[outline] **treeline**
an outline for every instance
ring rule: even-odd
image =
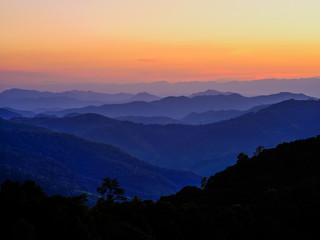
[[[162,197],[156,202],[149,200],[142,200],[137,197],[129,200],[122,198],[123,194],[116,181],[107,181],[98,189],[102,197],[94,207],[88,208],[85,203],[86,195],[76,197],[48,196],[32,181],[22,183],[7,181],[2,184],[0,194],[0,209],[2,221],[1,232],[4,236],[11,236],[11,239],[161,239],[305,239],[319,239],[318,226],[320,217],[320,136],[317,137],[278,145],[275,149],[264,150],[260,149],[251,159],[245,154],[239,154],[237,164],[209,178],[202,181],[202,188],[186,187],[176,194]]]

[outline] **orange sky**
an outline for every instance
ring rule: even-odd
[[[170,0],[155,1],[139,0],[120,0],[116,1],[102,0],[1,0],[0,5],[0,71],[20,71],[41,72],[70,77],[70,81],[84,81],[109,82],[147,82],[165,80],[174,82],[183,81],[228,79],[241,80],[247,79],[312,77],[320,75],[320,16],[317,12],[320,8],[320,0],[276,0],[263,1],[251,0]]]

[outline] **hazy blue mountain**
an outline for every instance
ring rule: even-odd
[[[171,124],[176,124],[181,123],[180,121],[172,118],[166,117],[157,116],[153,117],[148,117],[130,116],[125,116],[123,117],[117,117],[116,119],[123,121],[128,121],[136,123],[149,124],[158,124],[162,125]]]
[[[39,91],[31,90],[18,89],[14,88],[15,89],[6,90],[0,93],[0,97],[5,99],[38,98],[54,98],[59,97],[75,99],[85,101],[99,101],[103,102],[112,101],[121,101],[124,99],[128,99],[134,96],[133,94],[122,93],[114,94],[109,94],[101,93],[90,91],[80,91],[76,90],[60,92]]]
[[[111,103],[124,102],[133,97],[134,96],[133,94],[125,93],[108,94],[104,93],[90,91],[86,91],[72,90],[73,91],[69,91],[58,93],[58,94],[65,97],[68,97],[81,100],[92,101],[110,102]]]
[[[63,116],[64,117],[73,117],[78,116],[83,114],[79,113],[75,113],[77,112],[73,113],[70,113]]]
[[[198,113],[194,112],[189,114],[185,117],[179,120],[183,123],[186,124],[197,124],[195,125],[202,124],[207,124],[212,123],[237,117],[245,113],[247,111],[233,110],[224,110],[216,111],[213,110],[205,112],[201,113]]]
[[[137,95],[124,93],[112,94],[108,94],[89,91],[80,91],[76,90],[57,93],[47,91],[43,92],[32,90],[14,89],[10,89],[0,93],[0,107],[9,107],[21,109],[26,110],[35,110],[38,112],[44,109],[63,109],[68,108],[83,107],[91,105],[100,105],[108,103],[126,103],[134,101],[144,101],[148,102],[160,99],[160,97],[146,93],[147,92],[136,94]]]
[[[39,113],[41,114],[37,114],[33,117],[36,118],[56,118],[58,117],[54,115],[44,114]]]
[[[33,112],[38,113],[45,111],[54,110],[60,110],[66,108],[78,107],[82,107],[90,105],[101,105],[105,103],[106,102],[96,101],[86,101],[75,99],[64,97],[43,97],[27,98],[7,99],[0,96],[0,106],[3,107],[17,108],[17,109],[33,111]]]
[[[69,134],[57,133],[47,129],[13,122],[0,119],[0,174],[2,182],[6,178],[10,178],[14,180],[34,179],[42,183],[45,188],[51,193],[59,193],[60,190],[71,195],[87,192],[92,195],[96,193],[96,187],[101,185],[101,180],[105,177],[117,178],[125,189],[128,196],[133,197],[136,193],[139,197],[155,199],[164,194],[170,194],[189,184],[193,185],[199,183],[199,177],[192,173],[183,171],[173,170],[157,167],[137,159],[119,149],[109,145],[88,141]]]
[[[237,117],[250,112],[255,112],[259,110],[269,106],[270,105],[259,105],[261,106],[254,107],[250,109],[245,111],[235,110],[225,110],[215,111],[213,110],[201,113],[197,113],[193,112],[181,119],[179,121],[184,124],[197,124],[195,125],[202,124],[207,124],[229,119]]]
[[[213,89],[208,89],[208,90],[200,92],[194,93],[190,95],[191,98],[197,96],[203,96],[218,95],[229,95],[233,93],[231,92],[223,92],[217,91]]]
[[[59,116],[63,116],[67,114],[76,112],[79,113],[95,113],[110,117],[137,116],[145,116],[149,117],[158,116],[164,116],[179,119],[193,112],[203,112],[213,110],[246,110],[259,105],[271,104],[290,99],[303,100],[311,99],[309,97],[303,94],[283,93],[253,97],[245,97],[238,94],[207,96],[198,96],[191,98],[182,96],[180,97],[167,97],[160,100],[149,102],[134,102],[123,104],[108,104],[100,106],[92,106],[81,108],[68,109],[60,111],[47,112],[47,114],[51,114]]]
[[[255,113],[246,114],[236,118],[208,125],[205,130],[195,134],[187,139],[166,149],[167,157],[163,156],[162,160],[167,160],[165,166],[176,167],[190,161],[187,168],[199,173],[207,173],[214,171],[221,170],[227,165],[233,164],[238,153],[242,151],[248,154],[252,153],[258,145],[262,145],[266,147],[272,147],[279,143],[315,136],[320,133],[320,101],[298,101],[290,100],[270,106]]]
[[[254,112],[249,113],[236,118],[206,125],[183,125],[179,124],[161,125],[147,125],[124,122],[94,114],[87,114],[74,117],[55,119],[15,119],[18,121],[46,127],[58,131],[67,132],[96,141],[110,144],[119,147],[143,160],[162,166],[180,169],[188,169],[201,174],[210,174],[216,171],[224,169],[228,165],[233,164],[237,154],[241,151],[251,154],[259,144],[267,147],[271,147],[281,142],[313,136],[320,133],[320,101],[304,101],[288,100]]]
[[[50,118],[19,118],[13,120],[15,121],[45,127],[57,131],[69,133],[89,139],[94,141],[106,143],[120,148],[141,159],[153,163],[161,155],[163,150],[178,142],[182,141],[188,137],[202,130],[203,127],[182,125],[180,124],[176,125],[172,124],[168,125],[147,125],[113,119],[105,117],[101,115],[93,114],[84,114],[79,116],[54,119]]]
[[[84,91],[72,90],[74,91],[69,91],[58,93],[58,95],[59,95],[76,99],[83,100],[100,101],[106,103],[126,103],[134,101],[144,101],[148,102],[151,101],[158,100],[161,98],[160,97],[150,94],[146,92],[136,93],[138,94],[121,93],[109,94],[90,91]]]
[[[188,96],[196,92],[202,92],[208,89],[214,89],[221,92],[235,92],[243,95],[250,96],[265,95],[284,91],[296,93],[303,93],[307,95],[320,98],[320,92],[317,90],[320,89],[320,77],[293,79],[264,79],[243,81],[235,81],[238,79],[228,79],[212,81],[172,82],[162,81],[146,83],[129,83],[125,84],[103,83],[96,83],[91,79],[87,79],[87,84],[79,83],[65,83],[69,81],[67,78],[61,79],[61,76],[56,76],[54,77],[50,74],[30,72],[12,71],[2,71],[0,74],[0,79],[4,81],[0,86],[0,91],[15,87],[42,90],[50,89],[57,92],[76,89],[85,91],[90,90],[99,92],[114,93],[125,92],[133,94],[141,92],[147,92],[159,96],[179,96],[183,95]],[[53,83],[48,84],[44,83],[38,84],[30,84],[36,79],[51,79]],[[20,79],[18,85],[16,79]],[[23,82],[28,82],[30,83],[23,84]]]
[[[208,124],[220,121],[226,120],[237,117],[250,112],[255,112],[259,110],[269,106],[270,105],[260,105],[245,111],[235,110],[227,110],[213,111],[215,110],[199,113],[193,112],[184,117],[180,119],[174,119],[169,117],[165,117],[159,116],[154,117],[132,116],[116,117],[114,118],[123,121],[128,121],[136,123],[149,124],[158,124],[162,125],[171,124],[190,124],[195,125]],[[70,117],[80,115],[79,113],[71,113],[71,114],[64,115]]]
[[[142,101],[149,102],[161,99],[162,98],[148,93],[146,92],[141,92],[143,93],[139,93],[135,95],[134,95],[127,100],[125,101],[127,102]]]
[[[24,117],[32,117],[36,115],[36,113],[29,111],[20,110],[12,108],[6,107],[2,108],[5,109],[11,112],[15,113]]]
[[[8,109],[4,108],[0,108],[0,118],[5,119],[9,119],[13,117],[22,117],[22,115],[18,113],[11,111]]]
[[[42,92],[34,90],[27,90],[15,88],[7,90],[6,90],[0,93],[1,100],[2,99],[12,99],[29,98],[33,98],[50,97],[55,97],[55,93],[46,91],[44,92]]]

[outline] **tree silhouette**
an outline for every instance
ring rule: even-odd
[[[126,197],[122,196],[124,195],[124,189],[120,188],[120,185],[117,179],[111,179],[108,177],[107,177],[103,179],[103,181],[102,186],[97,188],[97,190],[100,194],[104,196],[106,201],[111,202],[112,202],[115,200],[126,200]]]
[[[264,146],[261,145],[257,147],[255,152],[253,154],[254,156],[258,156],[264,149]]]
[[[249,160],[249,158],[247,154],[241,153],[237,156],[237,163],[243,162]]]
[[[201,188],[204,189],[207,183],[207,177],[203,177],[201,181]]]

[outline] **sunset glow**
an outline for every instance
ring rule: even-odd
[[[80,81],[113,82],[147,82],[167,80],[172,82],[197,80],[204,81],[223,79],[244,80],[266,78],[281,78],[312,77],[320,75],[320,17],[319,13],[320,5],[319,0],[276,0],[262,1],[252,0],[173,0],[169,1],[123,0],[114,1],[104,0],[58,0],[54,1],[44,0],[2,0],[0,4],[0,26],[1,30],[0,47],[0,71],[22,71],[47,73],[70,77],[70,81]]]

